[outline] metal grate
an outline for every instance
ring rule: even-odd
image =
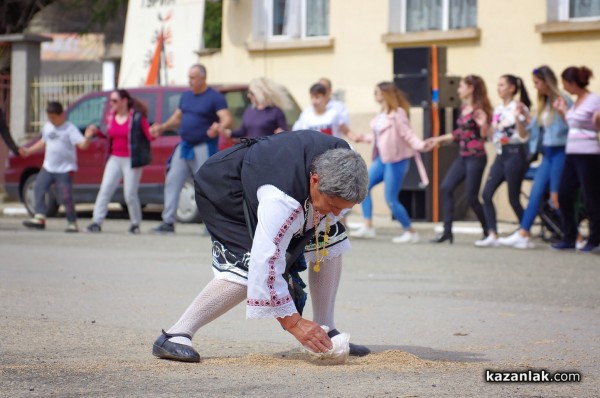
[[[32,85],[32,110],[31,125],[32,131],[39,131],[47,119],[45,111],[46,106],[49,101],[57,101],[61,103],[65,109],[82,96],[89,93],[102,90],[102,74],[91,74],[89,75],[43,76],[35,79]]]

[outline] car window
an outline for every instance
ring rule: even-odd
[[[107,99],[107,96],[98,96],[84,100],[78,103],[67,112],[67,119],[83,132],[88,125],[93,124],[99,126],[103,125],[103,116]]]
[[[137,93],[133,96],[143,103],[148,107],[148,116],[147,118],[150,125],[152,125],[156,121],[156,117],[157,93]]]
[[[233,123],[232,128],[237,129],[241,124],[242,117],[244,112],[246,108],[250,103],[247,97],[247,90],[242,90],[240,91],[232,91],[224,93],[225,98],[227,102],[229,109],[233,118]]]
[[[183,92],[163,92],[162,115],[162,123],[168,120],[168,119],[175,111],[179,106],[180,98]],[[176,131],[168,131],[163,134],[167,136],[172,135],[176,135],[180,132],[178,128]]]

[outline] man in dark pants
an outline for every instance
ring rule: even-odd
[[[336,294],[341,274],[341,254],[350,248],[343,226],[339,221],[347,209],[363,200],[367,192],[368,174],[365,162],[345,141],[314,131],[305,130],[285,133],[244,142],[212,156],[196,174],[196,201],[213,242],[213,269],[215,277],[194,300],[176,324],[158,337],[153,347],[153,354],[161,358],[198,363],[200,359],[190,340],[198,329],[226,312],[245,299],[248,318],[274,318],[305,347],[314,352],[327,352],[332,346],[330,338],[338,334],[333,318]],[[309,264],[309,283],[313,306],[314,322],[302,318],[291,294],[286,276],[291,265],[304,252]],[[350,355],[365,355],[370,352],[367,347],[350,344]],[[321,325],[329,327],[329,334],[322,329]]]
[[[217,152],[218,142],[218,134],[225,129],[231,127],[232,118],[223,95],[207,85],[207,73],[204,65],[196,64],[191,67],[188,73],[190,90],[183,93],[178,107],[168,120],[162,124],[154,124],[151,128],[152,135],[157,136],[175,128],[181,127],[181,142],[175,150],[172,156],[166,178],[164,190],[164,210],[162,214],[162,223],[151,231],[156,233],[171,234],[175,232],[176,214],[181,191],[186,181],[195,174],[199,167],[212,155]]]

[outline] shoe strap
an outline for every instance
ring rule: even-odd
[[[162,334],[168,338],[175,337],[185,337],[191,340],[192,338],[189,334],[181,333],[167,333],[163,328],[162,330]]]
[[[329,335],[327,336],[331,338],[333,337],[340,334],[340,333],[337,329],[333,329],[327,333]]]

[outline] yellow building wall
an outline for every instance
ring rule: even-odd
[[[343,90],[350,115],[352,129],[357,132],[367,131],[369,121],[378,109],[373,98],[373,88],[379,81],[392,79],[392,47],[382,42],[382,35],[388,32],[388,0],[330,0],[330,34],[335,40],[332,48],[297,49],[257,52],[248,52],[246,44],[252,37],[252,0],[225,0],[223,7],[222,51],[214,54],[200,55],[200,61],[208,68],[209,82],[243,83],[259,76],[266,76],[286,86],[303,108],[309,105],[308,89],[319,77],[330,77],[334,90]],[[497,79],[503,74],[508,73],[523,77],[531,97],[535,98],[531,77],[532,68],[545,64],[553,68],[558,76],[566,66],[585,65],[594,70],[600,63],[600,32],[543,35],[535,31],[535,25],[546,22],[546,0],[478,0],[478,26],[481,31],[479,39],[430,43],[415,43],[410,46],[421,46],[435,44],[447,46],[447,74],[461,76],[473,73],[484,77],[492,104],[496,105],[500,102],[496,92]],[[516,221],[508,203],[506,190],[503,186],[495,196],[499,220]],[[382,199],[381,188],[374,191],[375,214],[390,214]],[[592,79],[590,90],[600,93],[600,79]],[[370,161],[370,148],[362,144],[357,148]],[[493,162],[494,152],[490,144],[488,166]]]

